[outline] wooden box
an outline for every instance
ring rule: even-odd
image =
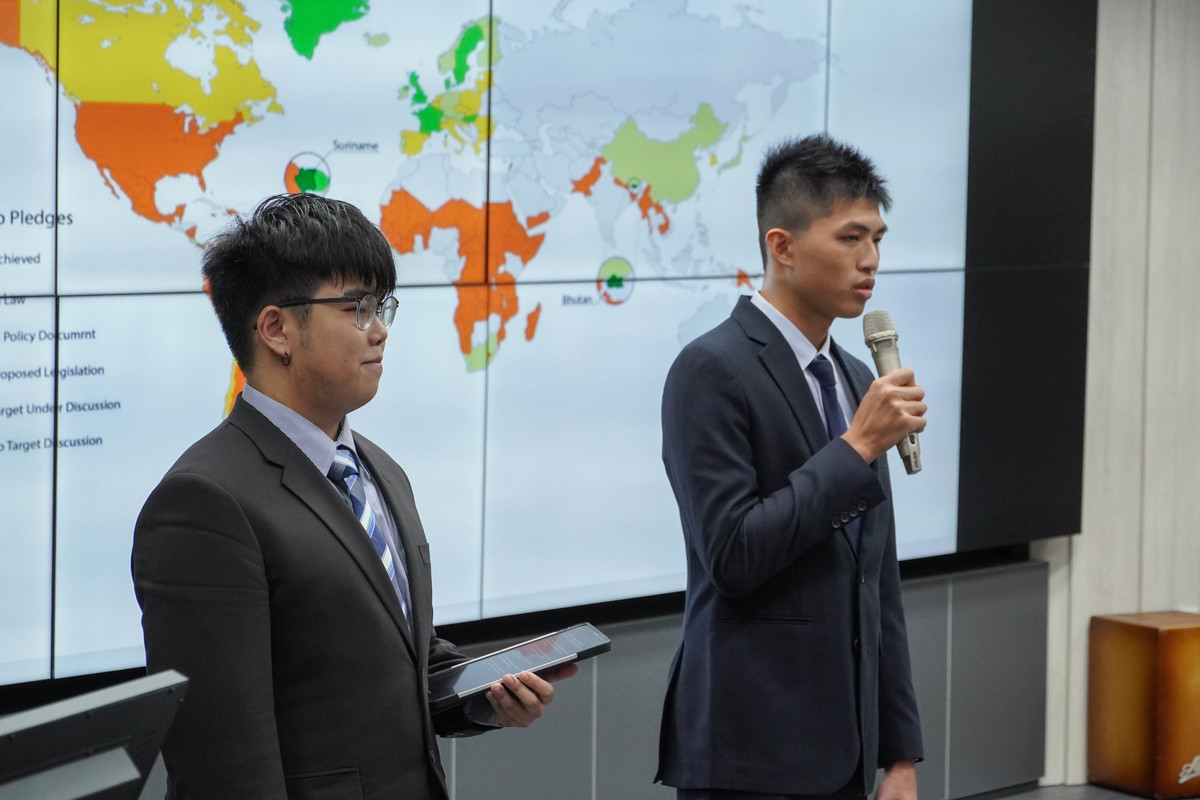
[[[1159,612],[1092,617],[1089,632],[1089,653],[1087,747],[1087,780],[1149,797],[1170,798],[1200,796],[1200,614],[1180,612]]]

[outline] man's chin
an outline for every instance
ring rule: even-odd
[[[371,402],[378,393],[378,380],[372,384],[365,387],[357,399],[357,404],[355,410],[361,408]]]

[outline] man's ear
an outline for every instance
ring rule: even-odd
[[[794,258],[795,238],[792,233],[784,229],[775,227],[768,230],[764,237],[768,261],[773,260],[782,266],[791,268]]]
[[[288,333],[289,326],[282,310],[276,306],[268,305],[261,310],[256,320],[255,331],[256,338],[260,342],[278,357],[283,358],[291,354],[291,344]]]

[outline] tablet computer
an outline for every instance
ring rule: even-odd
[[[523,671],[538,673],[555,666],[585,659],[611,650],[611,640],[589,623],[581,623],[565,629],[551,633],[430,673],[428,681],[430,710],[435,712],[458,705],[483,692],[507,674],[515,675]]]

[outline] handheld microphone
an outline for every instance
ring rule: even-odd
[[[889,313],[881,308],[867,312],[863,318],[863,327],[865,343],[871,352],[880,377],[899,369],[901,365],[897,343],[898,335]],[[922,469],[920,449],[917,433],[912,432],[900,441],[897,447],[908,474],[915,474]]]

